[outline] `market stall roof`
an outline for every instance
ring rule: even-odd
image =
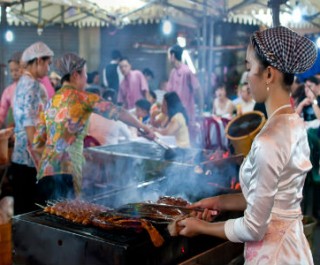
[[[7,5],[7,20],[10,25],[36,25],[39,27],[43,27],[54,24],[67,24],[82,27],[114,25],[120,27],[129,24],[143,24],[159,22],[166,17],[176,23],[191,27],[199,27],[202,23],[202,17],[207,16],[214,18],[212,19],[239,23],[271,26],[272,22],[272,16],[269,2],[276,1],[286,2],[280,6],[280,20],[281,24],[292,28],[303,30],[307,32],[320,32],[320,0],[290,0],[286,1],[280,0],[175,0],[83,0],[0,0],[0,3]],[[298,16],[295,10],[299,6],[303,20],[297,21]]]

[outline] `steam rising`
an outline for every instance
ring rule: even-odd
[[[126,144],[105,146],[90,148],[85,151],[89,153],[87,161],[84,167],[84,183],[83,181],[84,192],[83,196],[87,199],[96,203],[115,208],[128,203],[137,202],[156,201],[162,196],[169,196],[180,197],[190,202],[193,202],[202,198],[219,194],[230,192],[230,185],[231,181],[237,174],[237,170],[236,165],[225,165],[217,167],[211,167],[208,175],[204,173],[199,174],[195,172],[195,166],[204,161],[203,150],[197,149],[186,149],[173,161],[166,161],[163,157],[163,150],[158,145],[133,142]]]

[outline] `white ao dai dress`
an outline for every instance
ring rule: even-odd
[[[235,242],[245,242],[245,255],[246,265],[308,265],[313,264],[311,251],[303,230],[301,208],[302,192],[306,175],[311,168],[309,157],[310,152],[308,144],[307,135],[302,119],[296,114],[279,114],[270,118],[252,143],[251,149],[240,168],[240,180],[242,191],[247,202],[247,207],[242,218],[228,220],[225,225],[225,231],[229,240]]]

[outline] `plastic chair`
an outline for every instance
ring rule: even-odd
[[[214,149],[219,148],[223,149],[223,144],[222,146],[220,127],[219,122],[213,117],[205,117],[203,121],[204,137],[205,145],[205,149]],[[216,134],[216,141],[214,142],[211,136],[211,128],[214,126]]]
[[[87,135],[84,139],[84,148],[90,147],[99,146],[101,145],[99,141],[95,138],[93,136]]]

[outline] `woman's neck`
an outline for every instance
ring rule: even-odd
[[[291,108],[290,110],[291,101],[290,103],[290,94],[284,91],[283,93],[276,93],[276,95],[270,96],[265,103],[265,105],[268,116],[269,117],[278,109],[282,106],[288,105],[288,108],[283,109],[281,112],[282,113],[292,113],[295,111]]]
[[[32,66],[34,65],[30,65],[29,67],[28,65],[24,71],[24,75],[25,74],[36,80],[37,79],[39,78],[37,74],[37,72],[35,68],[35,67]]]
[[[72,82],[65,81],[64,83],[63,81],[62,87],[71,87],[77,90],[79,90],[76,85],[77,84],[75,84]]]

